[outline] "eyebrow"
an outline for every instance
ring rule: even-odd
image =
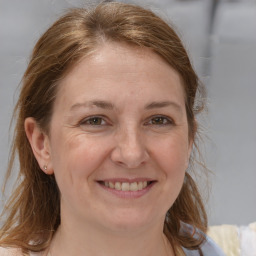
[[[183,110],[182,109],[180,105],[175,102],[169,101],[164,101],[160,102],[153,102],[147,105],[146,105],[145,109],[149,110],[159,108],[163,108],[171,106],[175,108],[179,111]]]
[[[94,101],[89,101],[81,103],[77,103],[71,106],[70,110],[73,111],[77,109],[77,108],[86,107],[91,107],[95,106],[102,109],[112,110],[115,109],[114,105],[111,103],[106,101],[100,100],[92,100]],[[163,101],[159,102],[152,102],[146,105],[145,108],[146,110],[150,110],[159,108],[163,108],[171,106],[175,108],[179,111],[183,110],[182,109],[180,105],[174,102],[170,101]]]
[[[111,110],[114,109],[114,105],[112,103],[100,100],[96,100],[92,101],[88,101],[83,103],[77,103],[73,105],[72,105],[70,110],[72,111],[78,108],[85,107],[91,107],[95,106],[99,108]]]

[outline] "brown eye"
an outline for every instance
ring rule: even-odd
[[[97,126],[106,125],[106,121],[104,121],[104,119],[100,117],[92,117],[88,118],[82,121],[81,123],[82,125],[86,125]]]
[[[164,118],[162,117],[156,117],[152,119],[152,124],[163,124],[164,122]]]
[[[156,116],[158,117],[153,117],[150,121],[149,123],[153,125],[165,125],[173,123],[168,119],[168,118],[160,116]]]
[[[102,123],[102,118],[96,117],[92,118],[87,121],[90,125],[101,125]]]

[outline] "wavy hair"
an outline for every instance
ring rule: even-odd
[[[14,170],[14,160],[18,155],[19,163],[18,184],[8,201],[4,211],[5,220],[0,233],[0,246],[20,247],[26,255],[29,251],[38,252],[47,248],[55,232],[60,224],[60,194],[54,176],[49,176],[42,172],[34,156],[25,133],[24,122],[27,117],[33,117],[44,132],[48,133],[59,82],[81,59],[91,54],[106,41],[124,42],[135,46],[149,48],[164,59],[169,65],[177,71],[182,79],[186,98],[186,109],[189,128],[189,137],[195,141],[197,130],[195,115],[203,109],[203,105],[201,101],[196,100],[196,96],[202,87],[189,59],[188,55],[181,41],[171,26],[151,11],[135,5],[112,2],[104,2],[90,8],[79,8],[71,9],[61,17],[43,34],[34,47],[27,69],[22,80],[22,86],[19,98],[14,111],[14,117],[17,118],[6,181]],[[187,223],[196,230],[206,231],[207,225],[207,218],[202,200],[192,176],[187,171],[182,189],[177,199],[168,211],[164,225],[164,232],[175,249],[176,253],[183,247],[189,249],[199,249],[200,245],[204,240],[204,236],[199,232],[195,237],[191,232],[184,233],[180,232],[182,223]],[[191,158],[189,162],[193,164],[194,159]]]

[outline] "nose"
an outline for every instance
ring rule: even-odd
[[[126,129],[122,131],[121,131],[116,135],[115,140],[115,146],[111,153],[111,160],[116,164],[125,167],[125,168],[134,169],[139,167],[147,162],[149,158],[149,155],[146,149],[145,142],[142,135],[141,137],[138,132],[134,129],[129,131],[130,130]]]

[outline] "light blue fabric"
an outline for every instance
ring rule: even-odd
[[[202,244],[201,248],[203,255],[204,256],[226,256],[222,250],[222,249],[217,246],[214,241],[207,236],[206,237],[206,241]],[[199,254],[198,250],[192,250],[194,251],[188,250],[183,248],[184,252],[185,252],[186,256],[200,256],[200,252]]]
[[[200,248],[203,254],[203,256],[225,256],[225,255],[221,248],[219,248],[215,242],[201,231],[197,229],[194,229],[194,227],[192,225],[181,222],[181,226],[180,233],[184,235],[189,234],[196,238],[202,235],[205,237],[205,241],[204,242],[201,246]],[[183,248],[184,253],[185,251],[186,256],[200,256],[200,252],[197,250],[190,250]]]

